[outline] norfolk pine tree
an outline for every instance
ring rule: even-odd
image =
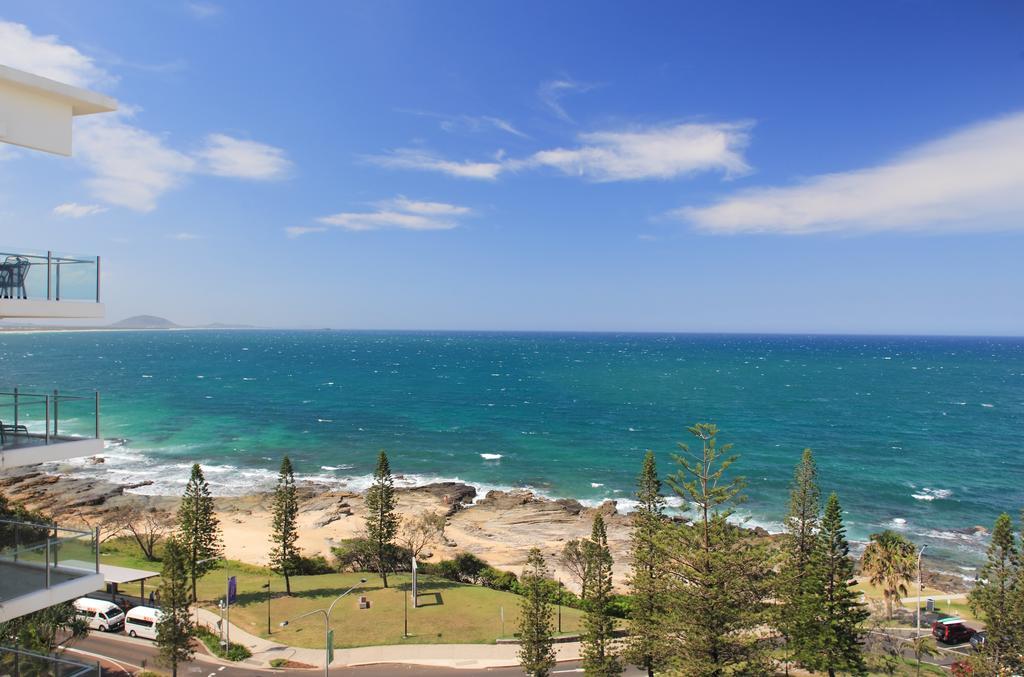
[[[178,543],[184,550],[186,558],[186,566],[191,585],[191,600],[196,601],[196,581],[216,566],[216,559],[222,554],[222,546],[219,523],[215,513],[214,502],[200,465],[197,463],[192,466],[190,478],[186,486],[177,516],[178,526]]]
[[[804,449],[800,464],[796,466],[790,492],[789,510],[784,522],[786,532],[778,583],[777,627],[786,640],[786,649],[790,658],[804,665],[804,658],[813,657],[815,649],[811,640],[817,631],[818,610],[815,603],[817,590],[812,587],[813,578],[809,575],[817,546],[817,536],[821,507],[816,465],[811,449]]]
[[[393,486],[393,480],[386,452],[382,450],[379,455],[377,467],[374,474],[373,483],[367,492],[365,501],[366,509],[365,527],[373,552],[373,557],[384,587],[388,588],[387,575],[399,523],[399,519],[395,512],[397,501]]]
[[[665,512],[665,500],[661,493],[661,482],[658,477],[654,454],[649,450],[644,459],[638,482],[637,498],[638,504],[632,515],[633,523],[631,547],[632,575],[629,584],[632,597],[626,658],[652,677],[664,662],[664,639],[662,635],[662,615],[666,590],[664,564],[664,558],[659,542],[659,535],[666,523]]]
[[[159,591],[162,615],[156,626],[156,642],[159,662],[171,668],[173,677],[177,676],[178,665],[191,660],[194,654],[192,643],[194,632],[189,607],[189,582],[187,568],[187,551],[173,536],[166,544],[163,555],[163,566]]]
[[[534,546],[529,552],[525,567],[520,580],[521,599],[520,604],[519,634],[520,646],[518,656],[522,670],[533,677],[547,677],[555,664],[555,656],[553,648],[553,611],[548,596],[548,588],[546,584],[549,574],[541,551]]]
[[[978,581],[968,597],[972,609],[986,625],[986,638],[985,649],[978,658],[992,674],[999,675],[1011,671],[1015,674],[1021,668],[1022,636],[1019,613],[1022,588],[1020,552],[1013,529],[1012,518],[1003,512],[996,520],[987,554],[987,561],[980,573]]]
[[[691,524],[671,523],[662,533],[669,587],[663,624],[670,672],[691,677],[708,677],[730,674],[770,674],[765,643],[759,641],[758,633],[768,619],[766,600],[770,592],[770,568],[765,547],[754,541],[746,531],[727,522],[734,505],[742,501],[743,478],[727,479],[726,473],[738,457],[730,454],[731,445],[717,446],[718,426],[700,423],[688,429],[701,442],[702,452],[693,455],[685,444],[679,444],[682,453],[673,456],[680,469],[667,477],[667,483],[693,515]]]
[[[813,670],[825,671],[832,677],[839,671],[845,674],[862,675],[867,673],[862,650],[863,631],[862,624],[870,615],[865,607],[857,601],[859,595],[850,588],[850,581],[854,579],[854,564],[849,555],[849,548],[842,519],[842,511],[837,495],[833,492],[829,497],[808,568],[808,576],[813,594],[810,604],[805,604],[802,609],[813,608],[810,618],[815,623],[806,627],[814,633],[804,637],[803,652],[799,657],[801,665]]]
[[[622,669],[613,647],[615,623],[610,608],[612,600],[612,556],[608,547],[606,530],[603,517],[598,513],[594,519],[591,537],[586,546],[587,557],[587,581],[588,599],[586,603],[585,630],[582,637],[583,668],[586,674],[604,677],[621,674]]]
[[[298,568],[300,556],[297,544],[298,535],[297,528],[298,503],[293,468],[289,456],[285,456],[282,461],[277,485],[274,492],[272,512],[272,530],[271,539],[274,545],[270,553],[271,568],[281,573],[285,577],[286,595],[291,596],[290,577]]]

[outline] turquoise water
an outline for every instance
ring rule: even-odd
[[[715,421],[742,457],[735,468],[749,479],[749,500],[740,511],[754,523],[776,529],[783,513],[791,470],[805,445],[816,449],[824,488],[840,492],[852,537],[862,539],[879,528],[896,527],[950,560],[970,567],[986,543],[965,531],[975,525],[990,525],[1001,510],[1016,514],[1024,505],[1024,348],[1023,339],[664,335],[290,332],[283,330],[0,334],[0,366],[6,383],[27,389],[102,390],[104,436],[127,439],[124,447],[111,447],[108,463],[88,469],[121,480],[154,481],[140,491],[177,493],[193,460],[203,461],[218,492],[235,493],[269,485],[281,454],[290,454],[300,472],[357,489],[363,487],[378,449],[388,449],[393,468],[409,482],[457,478],[486,488],[527,486],[550,496],[572,496],[591,503],[614,498],[625,508],[642,455],[649,447],[667,472],[676,441],[686,441],[686,426],[697,421]],[[64,415],[88,430],[87,415]]]

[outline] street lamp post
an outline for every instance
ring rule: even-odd
[[[359,584],[353,586],[336,598],[327,609],[315,609],[290,620],[283,621],[278,625],[281,627],[287,627],[292,621],[296,621],[311,615],[319,613],[323,615],[325,623],[325,658],[324,673],[325,677],[329,677],[329,669],[331,648],[329,620],[335,604],[350,593],[360,585],[365,584],[367,579],[361,578]]]
[[[921,604],[922,582],[922,559],[924,550],[928,547],[926,543],[920,549],[918,553],[917,572],[917,586],[918,590],[917,601],[916,628],[916,633],[919,637],[921,630]]]

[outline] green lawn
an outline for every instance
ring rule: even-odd
[[[292,597],[284,596],[284,579],[265,568],[229,561],[199,581],[197,592],[204,607],[216,611],[216,599],[224,597],[227,577],[236,575],[238,600],[231,610],[231,623],[255,635],[267,638],[267,596],[263,586],[270,580],[273,596],[271,603],[272,640],[295,646],[323,648],[323,626],[322,615],[314,615],[280,628],[278,624],[318,608],[326,608],[339,595],[364,577],[369,579],[336,605],[331,620],[337,648],[400,643],[490,643],[500,636],[511,636],[516,631],[520,597],[513,594],[421,575],[419,579],[419,608],[409,608],[409,639],[403,639],[404,607],[410,583],[410,574],[389,576],[389,589],[384,589],[377,575],[348,573],[292,577]],[[137,556],[137,549],[126,543],[106,544],[101,561],[105,563],[159,571],[159,563],[148,562]],[[562,607],[562,631],[568,633],[581,629],[582,611]],[[366,595],[371,604],[369,609],[359,610],[359,595]],[[146,583],[155,589],[158,578]],[[503,634],[501,616],[503,607],[505,621]],[[138,592],[130,587],[124,592]]]

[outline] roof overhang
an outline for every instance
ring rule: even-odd
[[[72,118],[76,116],[107,112],[117,110],[117,102],[110,97],[5,66],[0,65],[0,141],[11,144],[63,155],[71,155]]]

